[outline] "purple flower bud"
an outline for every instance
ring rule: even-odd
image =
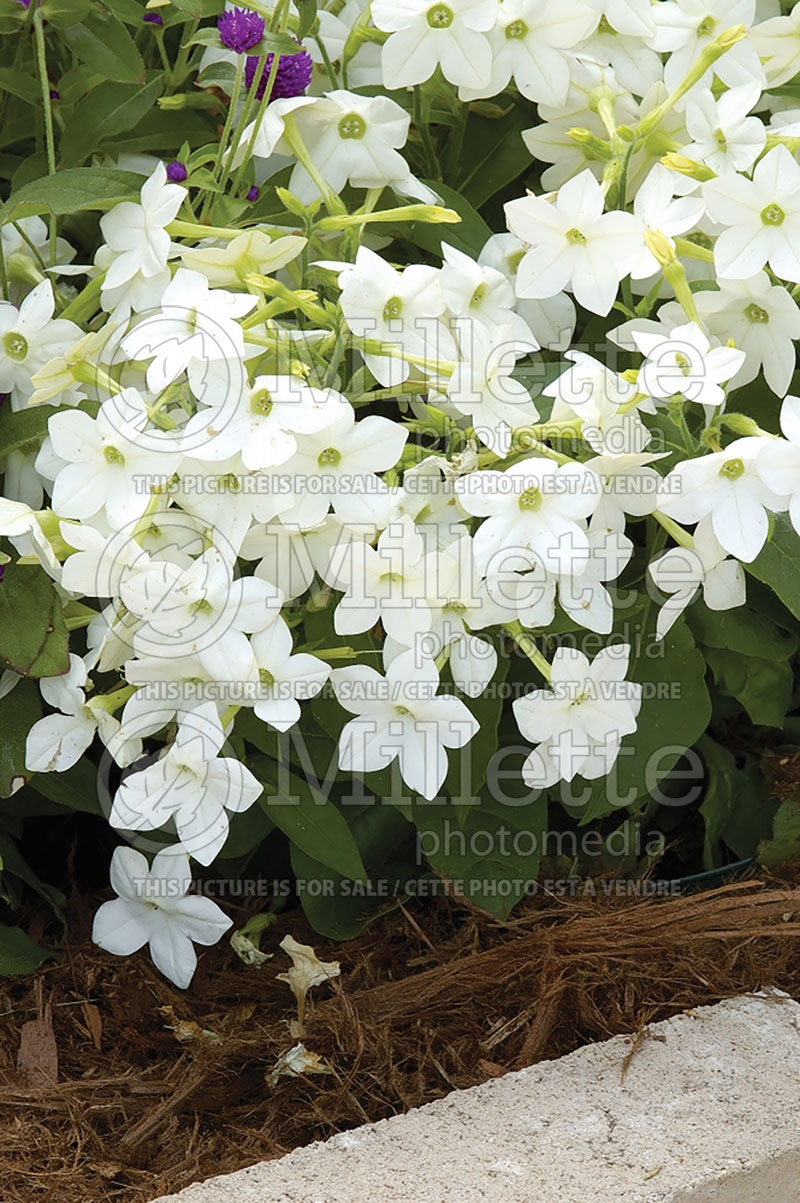
[[[313,59],[298,41],[301,48],[298,54],[281,56],[279,62],[270,100],[295,97],[303,95],[310,82],[313,68]],[[256,90],[257,99],[262,99],[268,82],[274,54],[269,54],[266,59],[265,66]],[[248,90],[252,87],[259,59],[255,56],[249,56],[246,63],[245,80]]]
[[[5,572],[5,567],[4,565],[0,565],[0,583],[2,583]]]
[[[149,12],[144,14],[144,22],[153,24],[158,26],[162,26],[163,22],[162,18],[159,14]]]
[[[60,99],[60,93],[54,89],[50,89],[49,94],[50,99],[55,101]]]
[[[222,13],[217,22],[220,39],[223,45],[240,55],[255,46],[263,37],[265,29],[265,20],[256,13],[246,9],[236,8]]]
[[[248,201],[253,202],[257,201],[259,196],[259,188],[256,186],[252,186],[248,191],[246,198]]]
[[[166,168],[166,175],[169,180],[176,183],[180,183],[186,180],[188,172],[185,166],[180,161],[171,161]]]

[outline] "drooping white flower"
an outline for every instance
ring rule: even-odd
[[[110,870],[111,884],[119,898],[101,905],[95,916],[91,938],[102,949],[115,955],[129,955],[147,944],[154,964],[174,984],[185,990],[190,984],[198,961],[192,944],[213,945],[232,924],[213,900],[205,896],[187,894],[192,881],[187,854],[180,848],[165,849],[156,855],[151,867],[142,854],[129,847],[118,847],[113,854]]]
[[[482,87],[489,82],[492,58],[486,33],[495,25],[498,0],[404,0],[373,0],[371,15],[376,27],[391,34],[383,46],[381,59],[384,85],[389,89],[412,86],[427,81],[438,65],[449,82],[467,87]]]
[[[448,762],[445,749],[463,747],[478,732],[479,724],[465,704],[455,697],[437,696],[439,674],[433,661],[413,649],[398,656],[388,667],[384,676],[366,665],[332,670],[331,681],[338,700],[343,707],[355,716],[343,728],[339,743],[339,765],[344,771],[363,772],[384,768],[397,758],[403,782],[429,800],[436,796],[447,775]]]
[[[535,342],[516,339],[514,327],[501,325],[491,331],[482,323],[468,321],[460,332],[459,344],[463,358],[447,384],[447,399],[457,411],[471,418],[476,438],[499,454],[508,454],[512,431],[538,421],[539,413],[524,384],[513,377],[518,359],[537,349]]]
[[[656,627],[657,638],[662,640],[678,618],[702,590],[703,599],[708,608],[714,611],[723,611],[742,605],[746,599],[746,580],[742,565],[735,559],[730,559],[714,534],[711,519],[705,518],[696,527],[693,538],[693,548],[674,547],[649,564],[648,572],[658,589],[669,595],[659,610]]]
[[[579,302],[593,312],[604,315],[611,310],[620,280],[628,273],[634,252],[641,241],[639,220],[632,214],[616,211],[605,213],[603,192],[591,172],[585,171],[560,189],[555,202],[531,195],[507,203],[504,209],[511,232],[531,245],[518,267],[517,290],[520,296],[546,298],[569,286]]]
[[[750,279],[768,263],[778,277],[800,283],[800,167],[788,149],[781,145],[773,147],[757,164],[751,180],[740,174],[713,179],[702,185],[709,216],[726,228],[715,241],[714,253],[717,273],[720,278]]]
[[[615,644],[600,651],[591,664],[583,653],[574,648],[558,647],[553,658],[549,688],[535,690],[512,703],[515,718],[523,737],[539,745],[529,755],[522,769],[523,780],[532,787],[545,788],[560,780],[571,781],[578,774],[589,780],[605,776],[617,759],[622,738],[636,731],[642,691],[641,685],[625,680],[631,647],[626,644]]]
[[[592,516],[590,526],[598,525],[603,528],[624,532],[626,524],[626,515],[642,517],[653,512],[656,507],[657,494],[662,478],[659,473],[647,465],[669,453],[630,453],[598,455],[586,461],[586,466],[598,474],[602,482],[602,494],[597,507]]]
[[[770,490],[789,499],[788,507],[790,519],[796,531],[800,534],[800,398],[790,395],[784,399],[781,409],[780,422],[784,439],[765,443],[758,457],[756,464],[760,476]]]
[[[630,270],[631,277],[636,280],[646,279],[660,271],[660,265],[644,240],[645,231],[655,231],[663,235],[674,249],[673,238],[694,228],[703,216],[705,209],[704,201],[699,197],[681,195],[677,198],[672,195],[677,181],[675,173],[669,171],[660,164],[656,164],[639,187],[634,198],[634,214],[641,222],[642,242]]]
[[[157,830],[173,819],[181,842],[187,853],[204,865],[210,865],[225,843],[229,829],[228,811],[241,812],[251,806],[263,791],[263,786],[237,757],[219,757],[225,737],[216,708],[212,703],[205,703],[184,717],[174,740],[159,759],[145,768],[125,776],[115,796],[109,820],[111,825],[124,831]]]
[[[633,404],[637,394],[636,386],[598,360],[582,351],[570,350],[563,356],[572,364],[543,390],[544,395],[555,398],[550,420],[555,423],[578,418],[582,421],[581,435],[599,455],[624,455],[642,452],[652,437]]]
[[[723,549],[731,556],[748,563],[755,559],[768,537],[768,510],[779,511],[787,509],[788,500],[767,487],[757,469],[757,458],[769,439],[753,436],[736,439],[723,450],[681,462],[665,477],[658,499],[658,509],[680,523],[695,523],[710,515],[713,532]]]

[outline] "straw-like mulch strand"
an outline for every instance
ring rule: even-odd
[[[144,954],[116,961],[84,942],[70,947],[60,962],[0,990],[0,1163],[3,1203],[141,1203],[214,1173],[232,1170],[355,1125],[375,1120],[616,1033],[641,1031],[646,1023],[738,993],[778,986],[800,998],[800,888],[789,883],[750,881],[696,895],[648,901],[533,899],[505,925],[448,900],[396,911],[348,943],[337,945],[314,936],[297,913],[282,915],[269,939],[272,948],[286,932],[315,946],[321,958],[341,961],[342,978],[316,989],[305,1018],[305,1046],[320,1056],[330,1073],[266,1080],[279,1058],[297,1042],[288,1025],[295,1017],[294,999],[285,984],[274,980],[289,964],[282,952],[260,969],[244,967],[224,944],[203,955],[192,989],[185,995],[160,978]],[[49,1005],[58,1060],[57,1081],[30,1084],[37,1065],[17,1068],[22,1026]]]

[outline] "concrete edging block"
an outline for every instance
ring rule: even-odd
[[[730,999],[649,1026],[621,1081],[623,1064],[632,1047],[631,1037],[621,1036],[450,1095],[425,1107],[300,1148],[284,1157],[201,1183],[155,1203],[416,1203],[800,1203],[800,1004],[779,992]]]

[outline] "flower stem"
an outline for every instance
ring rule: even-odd
[[[537,646],[531,634],[524,628],[519,620],[515,620],[509,623],[504,624],[504,629],[531,662],[549,683],[551,679],[551,668],[550,664]]]
[[[33,17],[37,67],[40,83],[44,116],[48,171],[49,176],[56,174],[56,165],[52,110],[46,62],[46,50],[42,17],[38,7]],[[57,217],[51,213],[49,225],[49,238],[50,266],[54,266],[56,261]]]

